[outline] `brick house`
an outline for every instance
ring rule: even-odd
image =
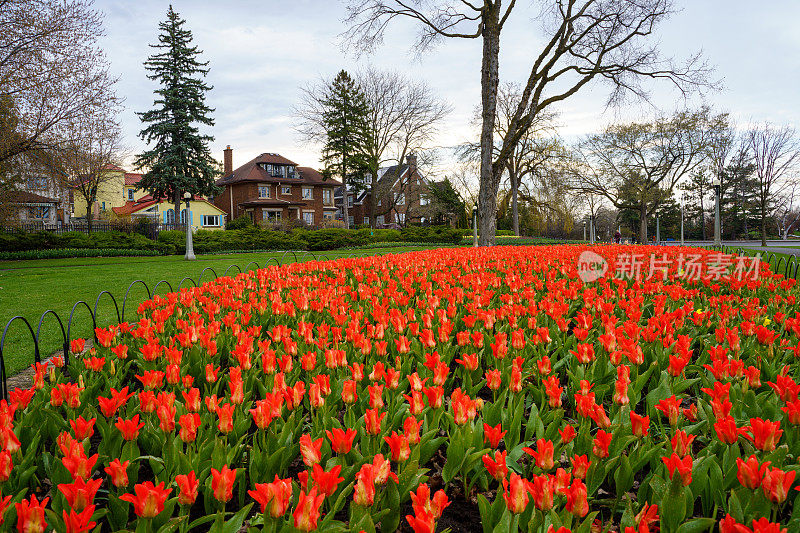
[[[13,189],[3,192],[0,199],[3,209],[0,209],[0,216],[5,224],[39,224],[45,227],[51,227],[71,222],[73,207],[70,191],[63,176],[35,157],[30,158],[21,156],[13,160],[11,182],[15,185]]]
[[[230,221],[243,215],[249,216],[255,224],[284,224],[296,221],[309,226],[322,226],[336,218],[336,207],[334,203],[334,191],[341,183],[331,179],[325,179],[321,173],[309,167],[302,167],[278,154],[264,153],[233,170],[231,149],[229,145],[224,151],[223,177],[215,183],[225,190],[213,198],[214,204],[226,213]]]
[[[378,174],[376,216],[376,228],[404,226],[408,224],[426,224],[433,214],[427,192],[430,184],[418,169],[416,155],[408,155],[405,165],[395,165],[379,169]],[[370,225],[372,210],[372,194],[368,189],[357,193],[348,190],[348,212],[350,227],[361,225]],[[336,191],[337,218],[343,219],[343,187],[338,187]]]

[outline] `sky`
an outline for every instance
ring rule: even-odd
[[[437,147],[451,147],[475,137],[473,114],[480,101],[480,72],[481,44],[479,40],[446,39],[420,56],[411,50],[418,30],[412,21],[398,20],[390,26],[383,45],[371,53],[358,55],[342,47],[339,36],[344,29],[345,3],[337,0],[172,0],[173,7],[183,17],[210,68],[207,80],[213,87],[207,97],[216,124],[206,132],[215,137],[210,147],[215,158],[221,160],[224,147],[232,146],[234,169],[263,152],[279,153],[301,165],[319,167],[319,147],[302,140],[296,132],[295,108],[299,105],[303,87],[332,78],[341,68],[352,72],[368,66],[395,71],[429,85],[439,97],[450,103],[453,111],[442,124],[435,143]],[[722,89],[685,101],[665,82],[650,84],[651,104],[633,103],[617,109],[606,108],[607,86],[592,83],[557,107],[559,132],[567,141],[598,130],[615,121],[634,120],[686,106],[711,105],[715,110],[729,112],[739,126],[762,121],[800,126],[800,34],[795,27],[800,15],[800,2],[793,0],[674,0],[679,11],[662,24],[657,35],[661,54],[681,60],[699,51],[714,69],[713,78],[721,81]],[[140,153],[145,147],[137,134],[143,127],[136,114],[152,107],[156,83],[147,79],[143,63],[152,51],[148,44],[157,42],[159,21],[164,20],[169,2],[157,0],[95,0],[95,7],[105,14],[106,35],[100,42],[118,79],[118,94],[125,99],[121,119],[129,152]],[[519,2],[501,37],[500,82],[523,82],[544,38],[533,2]]]

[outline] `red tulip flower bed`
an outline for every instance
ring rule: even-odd
[[[594,282],[582,282],[577,266],[581,247],[455,249],[273,267],[151,299],[139,307],[139,321],[97,330],[97,345],[90,350],[74,340],[67,368],[60,357],[38,366],[31,390],[15,389],[0,405],[0,519],[4,531],[95,531],[385,531],[583,532],[774,533],[800,530],[795,477],[798,468],[800,420],[800,320],[795,283],[760,267],[743,278],[732,276],[735,260],[687,278],[683,254],[701,253],[705,265],[720,255],[688,249],[608,246],[593,249],[609,261],[606,276]],[[631,252],[645,256],[638,280],[614,275]],[[647,259],[657,251],[662,269]]]

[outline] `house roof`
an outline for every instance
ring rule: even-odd
[[[150,207],[160,202],[158,201],[148,194],[149,195],[144,196],[138,200],[134,201],[127,201],[123,206],[113,207],[112,210],[115,214],[122,216],[128,215]]]
[[[137,184],[142,178],[144,174],[135,173],[131,173],[125,172],[125,186],[133,186]]]
[[[335,187],[342,185],[339,181],[332,179],[325,179],[322,173],[310,167],[297,167],[297,170],[300,174],[304,183],[309,183],[318,185]]]
[[[19,204],[38,204],[45,203],[58,204],[59,200],[54,199],[26,191],[10,191],[7,197],[9,202]]]
[[[125,170],[116,165],[112,164],[109,163],[103,167],[103,171],[104,170],[119,172],[125,172]]]
[[[335,186],[341,184],[333,180],[325,180],[320,172],[308,167],[297,167],[296,163],[278,154],[270,153],[263,153],[239,167],[229,174],[216,181],[216,185],[223,186],[246,182],[287,183],[307,183],[319,185],[328,185]],[[262,165],[267,163],[272,164],[295,166],[300,179],[294,178],[276,177],[268,174]]]
[[[126,216],[141,211],[159,203],[165,202],[168,200],[157,200],[148,194],[135,201],[128,201],[122,206],[112,208],[112,211],[119,216]],[[204,198],[200,197],[195,197],[193,201],[198,202],[203,202],[214,207],[216,209],[221,211],[219,208]]]
[[[405,164],[400,166],[396,165],[378,168],[378,181],[379,185],[383,184],[388,180],[392,179],[395,180],[405,175],[409,167],[409,166]],[[354,203],[358,204],[362,203],[371,190],[365,189],[358,194],[354,196]],[[338,186],[335,192],[335,197],[341,199],[343,195],[343,188]],[[349,194],[353,194],[352,188],[349,192]]]
[[[239,203],[239,207],[299,207],[308,205],[307,202],[299,201],[291,201],[279,199],[270,199],[264,198],[262,199],[255,199]]]

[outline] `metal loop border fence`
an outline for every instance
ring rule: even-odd
[[[55,310],[49,309],[41,315],[35,332],[27,318],[19,315],[12,317],[6,324],[0,338],[0,398],[8,399],[7,372],[4,349],[8,331],[14,322],[19,321],[23,322],[29,332],[33,342],[34,362],[41,363],[40,338],[44,321],[48,315],[54,316],[60,328],[65,369],[69,362],[71,335],[76,311],[80,305],[86,308],[91,318],[94,340],[98,341],[94,332],[97,327],[97,312],[102,295],[107,294],[113,303],[118,325],[125,321],[125,311],[132,288],[138,284],[144,286],[147,301],[155,296],[159,287],[164,284],[168,287],[170,292],[175,292],[172,284],[166,280],[160,280],[151,289],[143,280],[137,279],[130,283],[124,294],[121,310],[117,299],[109,290],[102,290],[95,299],[94,308],[84,300],[77,301],[72,307],[65,329],[64,322]],[[208,283],[227,276],[234,266],[240,275],[251,271],[254,264],[256,270],[269,267],[273,263],[277,268],[286,264],[286,256],[291,254],[294,263],[313,261],[370,257],[382,257],[387,253],[337,254],[316,254],[310,251],[303,251],[300,255],[294,250],[283,251],[279,259],[274,255],[266,259],[261,267],[257,261],[249,261],[244,270],[237,264],[231,264],[221,277],[212,266],[204,267],[196,281],[188,276],[184,277],[177,286],[178,290],[183,289],[184,281],[189,280],[194,287],[199,287],[201,283]],[[207,271],[213,273],[213,278],[204,282],[202,280]]]

